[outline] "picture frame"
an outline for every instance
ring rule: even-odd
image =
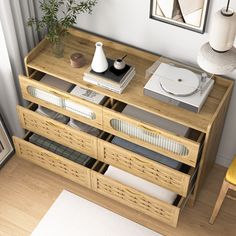
[[[203,34],[205,32],[205,28],[207,19],[209,4],[210,0],[150,0],[150,18],[156,20],[170,24]]]
[[[0,116],[0,168],[4,165],[7,160],[14,154],[14,148],[11,137],[10,136],[6,126],[3,119],[1,115]]]

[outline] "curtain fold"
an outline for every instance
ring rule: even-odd
[[[16,109],[16,104],[23,104],[23,100],[21,96],[18,79],[18,74],[25,74],[24,63],[24,57],[28,52],[31,49],[38,43],[38,35],[30,28],[26,26],[27,18],[35,16],[35,6],[33,0],[23,1],[18,0],[14,1],[8,0],[0,0],[0,24],[1,22],[0,33],[1,36],[0,45],[0,110],[10,130],[10,133],[21,137],[24,133],[19,124]]]

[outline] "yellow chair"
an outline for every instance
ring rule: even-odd
[[[235,191],[236,191],[236,156],[235,156],[233,161],[228,169],[224,180],[219,194],[211,217],[209,223],[213,224],[222,204],[225,197],[225,196],[233,200],[236,200],[236,198],[232,197],[233,196],[226,195],[229,188]]]

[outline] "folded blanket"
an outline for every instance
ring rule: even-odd
[[[40,82],[41,82],[50,86],[55,87],[58,89],[62,90],[63,91],[70,91],[72,88],[74,86],[70,83],[66,81],[62,80],[50,75],[46,74],[41,78]]]
[[[45,116],[62,123],[65,124],[67,124],[69,120],[70,119],[66,116],[56,112],[44,107],[39,105],[39,107],[34,111],[40,114]]]
[[[118,137],[114,137],[112,141],[112,143],[122,147],[138,154],[165,165],[178,170],[181,168],[182,164],[183,163],[174,160],[158,153],[138,145],[125,140]]]
[[[83,132],[90,134],[97,137],[100,133],[100,130],[96,128],[93,127],[81,122],[74,119],[70,118],[70,122],[69,120],[68,125]]]
[[[128,186],[136,189],[151,196],[155,197],[170,204],[173,204],[177,196],[177,194],[171,191],[154,184],[135,176],[119,169],[112,166],[110,166],[107,170],[104,175],[107,176]]]

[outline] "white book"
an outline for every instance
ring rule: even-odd
[[[91,73],[86,73],[85,71],[84,76],[89,78],[95,81],[98,81],[103,84],[108,86],[112,86],[111,87],[119,89],[121,86],[122,88],[128,79],[129,81],[131,76],[132,78],[135,72],[135,70],[133,67],[125,76],[121,83],[117,83],[111,80],[104,78],[101,77],[103,76],[98,76]]]
[[[127,86],[134,76],[135,75],[135,71],[133,71],[130,75],[129,77],[121,87],[117,86],[111,86],[111,85],[106,83],[99,80],[96,80],[88,76],[85,76],[84,74],[83,80],[85,81],[101,87],[109,90],[116,93],[121,94],[123,91]]]
[[[104,100],[107,97],[103,95],[91,90],[83,88],[77,85],[73,89],[70,93],[73,95],[77,96],[84,99],[96,104],[101,104]]]
[[[116,93],[121,94],[121,89],[115,89],[111,87],[107,86],[103,84],[101,84],[101,82],[96,81],[90,78],[84,76],[83,79],[83,80],[87,82],[95,85],[109,90]]]
[[[84,73],[85,76],[88,76],[94,79],[99,80],[105,82],[109,84],[121,86],[125,81],[126,80],[127,80],[130,75],[135,69],[133,66],[130,66],[129,70],[122,75],[116,75],[112,72],[109,70],[103,73],[96,73],[92,71],[91,67],[88,68]]]

